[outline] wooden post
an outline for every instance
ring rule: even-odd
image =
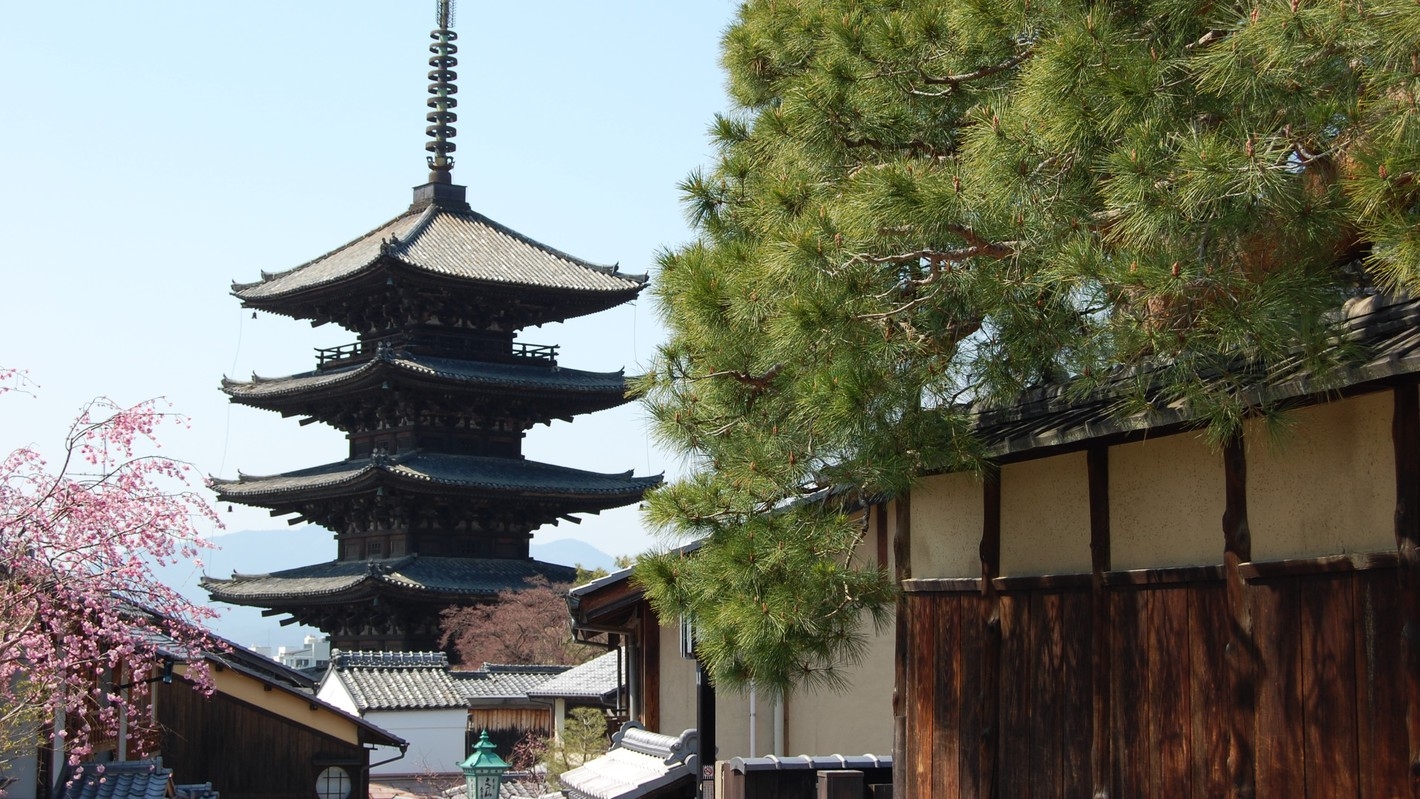
[[[1225,661],[1230,713],[1226,719],[1227,753],[1226,773],[1232,796],[1249,799],[1255,795],[1254,757],[1256,708],[1255,653],[1252,616],[1246,583],[1239,571],[1239,564],[1251,561],[1251,542],[1247,511],[1245,451],[1243,437],[1240,433],[1229,440],[1223,451],[1225,478],[1225,508],[1222,520],[1224,539],[1224,573],[1229,632]]]
[[[981,566],[984,632],[983,639],[980,704],[980,715],[983,725],[978,767],[982,785],[988,792],[982,799],[1000,796],[998,760],[1000,744],[1000,675],[1002,642],[1001,605],[994,580],[1000,573],[1001,547],[1001,487],[999,471],[994,469],[986,476],[983,487],[983,529],[979,552]]]
[[[893,750],[893,796],[902,799],[915,796],[909,779],[910,767],[907,761],[908,746],[906,717],[911,679],[933,678],[933,675],[911,675],[908,670],[910,621],[909,606],[905,593],[901,589],[903,581],[911,578],[911,492],[905,492],[894,500],[895,510],[894,516],[895,526],[893,539],[894,579],[899,590],[896,601],[894,666],[894,687],[892,697],[892,706],[894,725]],[[885,513],[878,517],[880,521],[885,521]],[[921,647],[926,642],[912,642]]]
[[[1402,618],[1402,652],[1406,727],[1409,740],[1409,775],[1412,796],[1420,794],[1420,389],[1412,383],[1396,387],[1394,391],[1393,439],[1396,481],[1395,535],[1399,564],[1398,572]]]
[[[715,767],[717,759],[716,724],[716,694],[715,689],[701,661],[696,659],[698,757],[701,774],[699,776],[699,796],[703,799],[715,799]]]
[[[1091,584],[1091,654],[1092,688],[1091,743],[1091,780],[1094,799],[1107,799],[1111,796],[1110,784],[1112,760],[1111,744],[1112,694],[1111,665],[1112,660],[1111,635],[1113,626],[1109,594],[1105,585],[1105,573],[1112,569],[1109,499],[1108,447],[1098,446],[1090,449],[1087,454],[1088,489],[1090,517],[1092,575]]]

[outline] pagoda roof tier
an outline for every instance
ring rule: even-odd
[[[378,392],[378,400],[385,402],[402,387],[408,386],[458,397],[461,405],[468,407],[513,401],[533,423],[616,407],[628,401],[624,371],[601,373],[541,365],[504,364],[414,355],[383,348],[372,359],[357,365],[274,378],[253,377],[251,381],[222,380],[222,390],[238,403],[290,414],[302,414],[324,418],[319,409],[329,404]]]
[[[397,558],[357,561],[333,561],[263,574],[235,574],[229,579],[203,577],[202,584],[213,599],[233,604],[281,609],[288,605],[333,605],[353,603],[379,596],[393,596],[416,599],[436,596],[447,599],[491,597],[504,590],[526,588],[535,577],[544,577],[555,583],[571,582],[575,577],[575,568],[528,559],[437,557],[412,554]]]
[[[354,459],[272,476],[239,475],[237,480],[213,479],[212,484],[221,501],[232,501],[280,510],[303,501],[351,496],[379,489],[505,502],[518,499],[537,500],[568,507],[559,513],[592,512],[637,502],[646,491],[662,483],[662,476],[634,477],[630,471],[618,474],[597,473],[521,459],[412,451],[396,455]]]
[[[258,282],[233,284],[232,291],[247,306],[320,323],[333,322],[355,330],[365,329],[368,324],[360,314],[386,299],[391,307],[409,307],[409,297],[400,294],[403,282],[437,288],[447,302],[437,308],[444,317],[462,305],[471,316],[466,320],[480,327],[495,324],[505,330],[567,319],[611,308],[635,297],[645,285],[646,275],[622,275],[615,266],[596,265],[548,247],[499,224],[459,203],[437,203],[412,209],[343,246],[288,271],[263,274]]]

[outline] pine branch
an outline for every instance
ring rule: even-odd
[[[948,87],[938,92],[926,92],[919,90],[911,90],[910,93],[916,96],[939,97],[951,94],[958,90],[963,83],[967,83],[1012,69],[1030,58],[1034,55],[1034,47],[1030,46],[1013,56],[995,64],[984,66],[970,72],[953,75],[932,75],[918,67],[918,78],[928,85],[943,85]]]

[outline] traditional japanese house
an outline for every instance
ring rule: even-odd
[[[893,535],[905,600],[898,615],[897,727],[901,743],[895,795],[926,799],[966,797],[1385,797],[1413,795],[1420,743],[1420,550],[1420,301],[1373,295],[1347,302],[1341,324],[1362,358],[1343,374],[1326,382],[1300,368],[1256,388],[1249,401],[1290,408],[1279,431],[1257,417],[1221,449],[1206,445],[1187,406],[1160,404],[1151,413],[1120,417],[1110,390],[1081,399],[1055,386],[1010,407],[980,413],[978,427],[996,461],[992,473],[931,475],[875,519]]]
[[[234,402],[333,425],[347,434],[350,449],[345,460],[283,474],[214,480],[220,500],[258,506],[333,530],[338,547],[333,561],[274,573],[205,581],[213,600],[260,607],[322,629],[340,650],[436,650],[440,609],[481,600],[542,574],[554,582],[571,581],[573,569],[531,560],[527,548],[532,531],[544,524],[634,503],[661,478],[595,473],[526,460],[520,449],[528,428],[626,403],[624,374],[581,371],[559,365],[557,346],[520,341],[519,330],[611,309],[638,296],[646,279],[572,257],[500,225],[470,208],[464,187],[452,183],[456,36],[448,26],[449,0],[442,0],[430,61],[429,182],[414,189],[413,204],[396,218],[310,262],[232,288],[244,307],[321,324],[337,324],[353,333],[355,342],[318,351],[314,370],[287,377],[222,382]]]

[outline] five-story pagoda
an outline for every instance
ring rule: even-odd
[[[243,306],[320,324],[335,323],[357,335],[355,343],[317,351],[316,370],[288,377],[222,382],[232,401],[332,425],[348,434],[349,457],[339,462],[279,475],[213,481],[220,500],[262,507],[334,530],[338,551],[334,561],[272,573],[203,581],[213,600],[252,606],[322,629],[339,649],[431,650],[437,648],[439,612],[446,607],[484,600],[542,574],[555,582],[571,580],[574,570],[529,559],[531,531],[547,522],[634,503],[661,478],[595,473],[529,461],[521,453],[523,435],[533,425],[624,404],[625,375],[560,368],[555,347],[516,342],[519,329],[602,311],[637,297],[646,280],[574,258],[507,229],[469,208],[463,187],[452,184],[456,37],[449,25],[450,0],[440,0],[430,63],[429,182],[416,188],[409,210],[364,236],[291,270],[232,286]]]

